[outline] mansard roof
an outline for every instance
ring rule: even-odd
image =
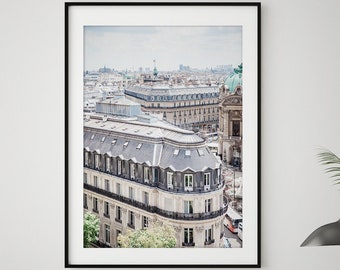
[[[191,171],[195,172],[210,169],[220,168],[220,161],[215,155],[210,152],[203,139],[199,137],[192,132],[183,130],[178,128],[166,128],[160,124],[156,125],[152,125],[138,124],[136,120],[132,120],[124,122],[111,120],[103,122],[97,119],[91,119],[84,122],[84,150],[106,155],[110,157],[118,157],[123,160],[130,160],[136,163],[160,167],[165,169],[169,168],[174,171],[180,171],[182,172]]]

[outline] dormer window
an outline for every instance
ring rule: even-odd
[[[123,146],[126,147],[128,146],[129,142],[128,141],[124,143]]]
[[[193,189],[193,175],[191,174],[185,174],[184,177],[184,190],[187,191],[192,191]]]
[[[167,185],[168,189],[173,189],[173,173],[171,172],[167,172]]]

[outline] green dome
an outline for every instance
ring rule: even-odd
[[[158,71],[156,67],[154,67],[153,74],[155,76],[159,75],[158,74]]]
[[[239,68],[235,68],[233,73],[232,73],[226,78],[224,83],[227,87],[231,93],[235,92],[235,91],[238,86],[242,86],[242,64],[237,67]]]

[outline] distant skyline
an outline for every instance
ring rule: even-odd
[[[84,29],[84,70],[96,70],[104,66],[120,70],[124,69],[137,70],[141,67],[146,68],[153,68],[155,58],[157,70],[178,70],[180,64],[194,68],[210,68],[219,65],[224,65],[231,64],[235,67],[242,62],[242,26],[236,26],[139,26],[86,26]]]

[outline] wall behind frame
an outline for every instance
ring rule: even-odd
[[[323,145],[340,155],[339,127],[340,77],[337,70],[340,59],[340,36],[338,32],[340,24],[340,2],[330,0],[320,1],[288,0],[284,1],[262,0],[262,242],[262,268],[270,270],[285,269],[338,269],[340,262],[340,247],[299,248],[302,241],[317,227],[340,218],[340,192],[324,173],[316,158],[317,148]],[[0,28],[2,35],[0,46],[1,72],[1,110],[2,122],[0,146],[2,153],[2,192],[0,198],[2,210],[0,257],[0,267],[6,269],[64,269],[64,151],[64,1],[43,1],[39,0],[29,1],[18,0],[4,2],[0,11]]]

